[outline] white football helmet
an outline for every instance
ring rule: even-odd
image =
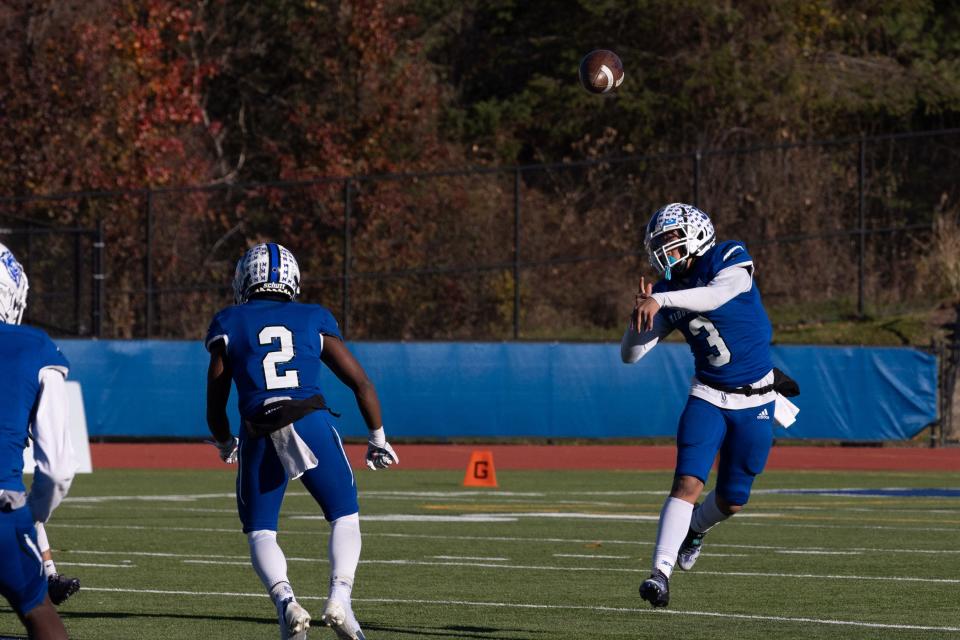
[[[233,285],[236,304],[243,304],[255,293],[275,293],[284,295],[293,300],[300,292],[300,274],[298,264],[292,253],[281,245],[274,243],[261,243],[249,249],[237,263]]]
[[[6,246],[0,243],[0,322],[11,324],[20,324],[25,308],[28,289],[27,277],[21,265]]]
[[[708,215],[696,207],[688,204],[672,203],[661,208],[652,217],[646,228],[644,244],[651,264],[657,272],[669,280],[673,272],[681,272],[688,268],[691,262],[690,258],[701,256],[714,246],[716,239],[714,227]],[[679,257],[669,255],[675,251],[679,251]]]

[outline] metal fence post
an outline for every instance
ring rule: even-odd
[[[957,379],[960,374],[960,304],[956,304],[955,309],[955,322],[940,325],[948,331],[941,346],[940,357],[940,381],[939,388],[940,402],[939,443],[944,446],[950,438],[956,440],[957,433],[955,428],[954,419],[959,409],[954,405],[955,395],[957,391]]]
[[[93,303],[92,308],[92,315],[93,335],[98,338],[102,338],[104,302],[104,244],[104,229],[103,220],[98,218],[95,238],[93,259],[94,263],[92,290]]]
[[[935,339],[934,338],[932,351],[937,359],[938,368],[937,403],[937,418],[931,426],[929,445],[931,448],[935,448],[943,442],[945,426],[943,422],[947,419],[945,398],[946,390],[946,351],[945,344]]]
[[[152,336],[153,322],[152,250],[152,229],[153,207],[153,191],[147,188],[145,196],[145,236],[146,244],[145,248],[144,265],[145,293],[145,332],[148,339]]]
[[[79,337],[81,335],[80,318],[81,278],[80,273],[82,269],[81,254],[81,233],[78,229],[73,236],[74,271],[73,284],[73,314],[74,334]]]
[[[696,207],[700,208],[700,193],[701,171],[702,151],[698,148],[693,156],[693,200],[692,204]]]
[[[344,183],[344,207],[343,248],[342,289],[341,330],[344,336],[348,335],[349,325],[350,300],[349,295],[351,251],[350,226],[352,202],[351,195],[352,188],[351,179],[347,178]]]
[[[862,134],[858,143],[858,262],[858,278],[857,311],[858,316],[863,317],[864,313],[865,243],[866,234],[865,223],[865,184],[866,162],[865,158],[866,138]]]
[[[513,337],[515,341],[519,338],[520,310],[520,269],[519,265],[520,253],[520,230],[521,208],[521,177],[522,169],[518,167],[515,171],[514,178],[514,227],[513,250],[513,283],[514,293],[513,316]]]

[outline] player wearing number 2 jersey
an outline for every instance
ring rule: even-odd
[[[640,585],[640,596],[657,608],[669,603],[669,579],[676,562],[683,570],[690,570],[699,555],[704,534],[716,524],[741,510],[748,500],[754,477],[763,470],[773,441],[772,424],[776,416],[786,425],[793,420],[776,411],[778,404],[795,408],[779,394],[795,395],[792,381],[773,367],[770,349],[772,330],[753,277],[754,264],[743,243],[731,241],[716,244],[713,225],[706,214],[694,206],[674,202],[656,212],[646,228],[645,245],[652,265],[664,278],[652,287],[641,282],[630,324],[620,344],[623,362],[635,363],[674,329],[682,332],[695,360],[695,374],[686,406],[680,418],[677,436],[677,463],[672,489],[661,512],[651,576]],[[719,452],[717,485],[700,504],[696,504]]]
[[[220,311],[211,323],[205,343],[210,353],[207,402],[207,421],[224,462],[238,462],[237,503],[244,533],[248,536],[252,565],[276,604],[282,639],[305,639],[311,616],[297,603],[287,576],[286,560],[276,540],[279,511],[288,480],[300,478],[332,526],[328,551],[331,568],[329,596],[321,619],[343,639],[363,640],[364,636],[351,609],[351,593],[361,547],[356,486],[353,474],[318,381],[322,362],[352,390],[370,433],[366,464],[372,469],[383,469],[400,461],[384,437],[378,396],[363,369],[346,348],[333,315],[323,306],[294,302],[299,292],[300,270],[291,252],[276,243],[253,246],[238,262],[233,285],[237,304]],[[232,435],[225,410],[232,380],[236,384],[242,425],[238,439]]]

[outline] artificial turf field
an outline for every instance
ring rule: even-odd
[[[673,574],[670,608],[654,611],[636,594],[648,572],[658,516],[670,472],[584,471],[499,471],[499,489],[463,489],[461,471],[357,470],[364,547],[354,592],[354,608],[368,639],[451,638],[511,640],[574,638],[960,638],[960,472],[768,472],[758,479],[748,510],[710,532],[695,570]],[[59,609],[72,638],[278,638],[275,612],[248,561],[247,545],[235,514],[232,473],[222,471],[108,469],[80,477],[47,528],[60,571],[81,578],[83,589]],[[290,579],[302,604],[318,619],[326,592],[328,527],[300,483],[292,483],[281,516],[279,540],[288,557]],[[929,495],[777,493],[781,490],[894,488],[938,489]],[[0,636],[23,636],[18,620],[6,604],[0,605]],[[311,628],[310,638],[335,638],[329,628]]]

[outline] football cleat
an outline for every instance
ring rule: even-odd
[[[311,618],[309,613],[293,599],[287,599],[282,602],[278,609],[278,615],[281,634],[280,633],[281,640],[306,640]]]
[[[332,628],[335,632],[340,640],[366,640],[364,635],[349,605],[333,599],[328,599],[321,620],[326,625]]]
[[[685,571],[692,569],[700,554],[702,549],[702,541],[705,533],[696,532],[691,527],[683,541],[679,550],[677,563],[680,568]]]
[[[665,607],[669,602],[669,579],[663,572],[658,569],[640,585],[639,591],[641,598],[649,602],[654,607]]]
[[[64,576],[58,573],[55,573],[48,576],[48,593],[50,598],[54,605],[60,605],[80,589],[80,580],[76,578],[72,578]]]

